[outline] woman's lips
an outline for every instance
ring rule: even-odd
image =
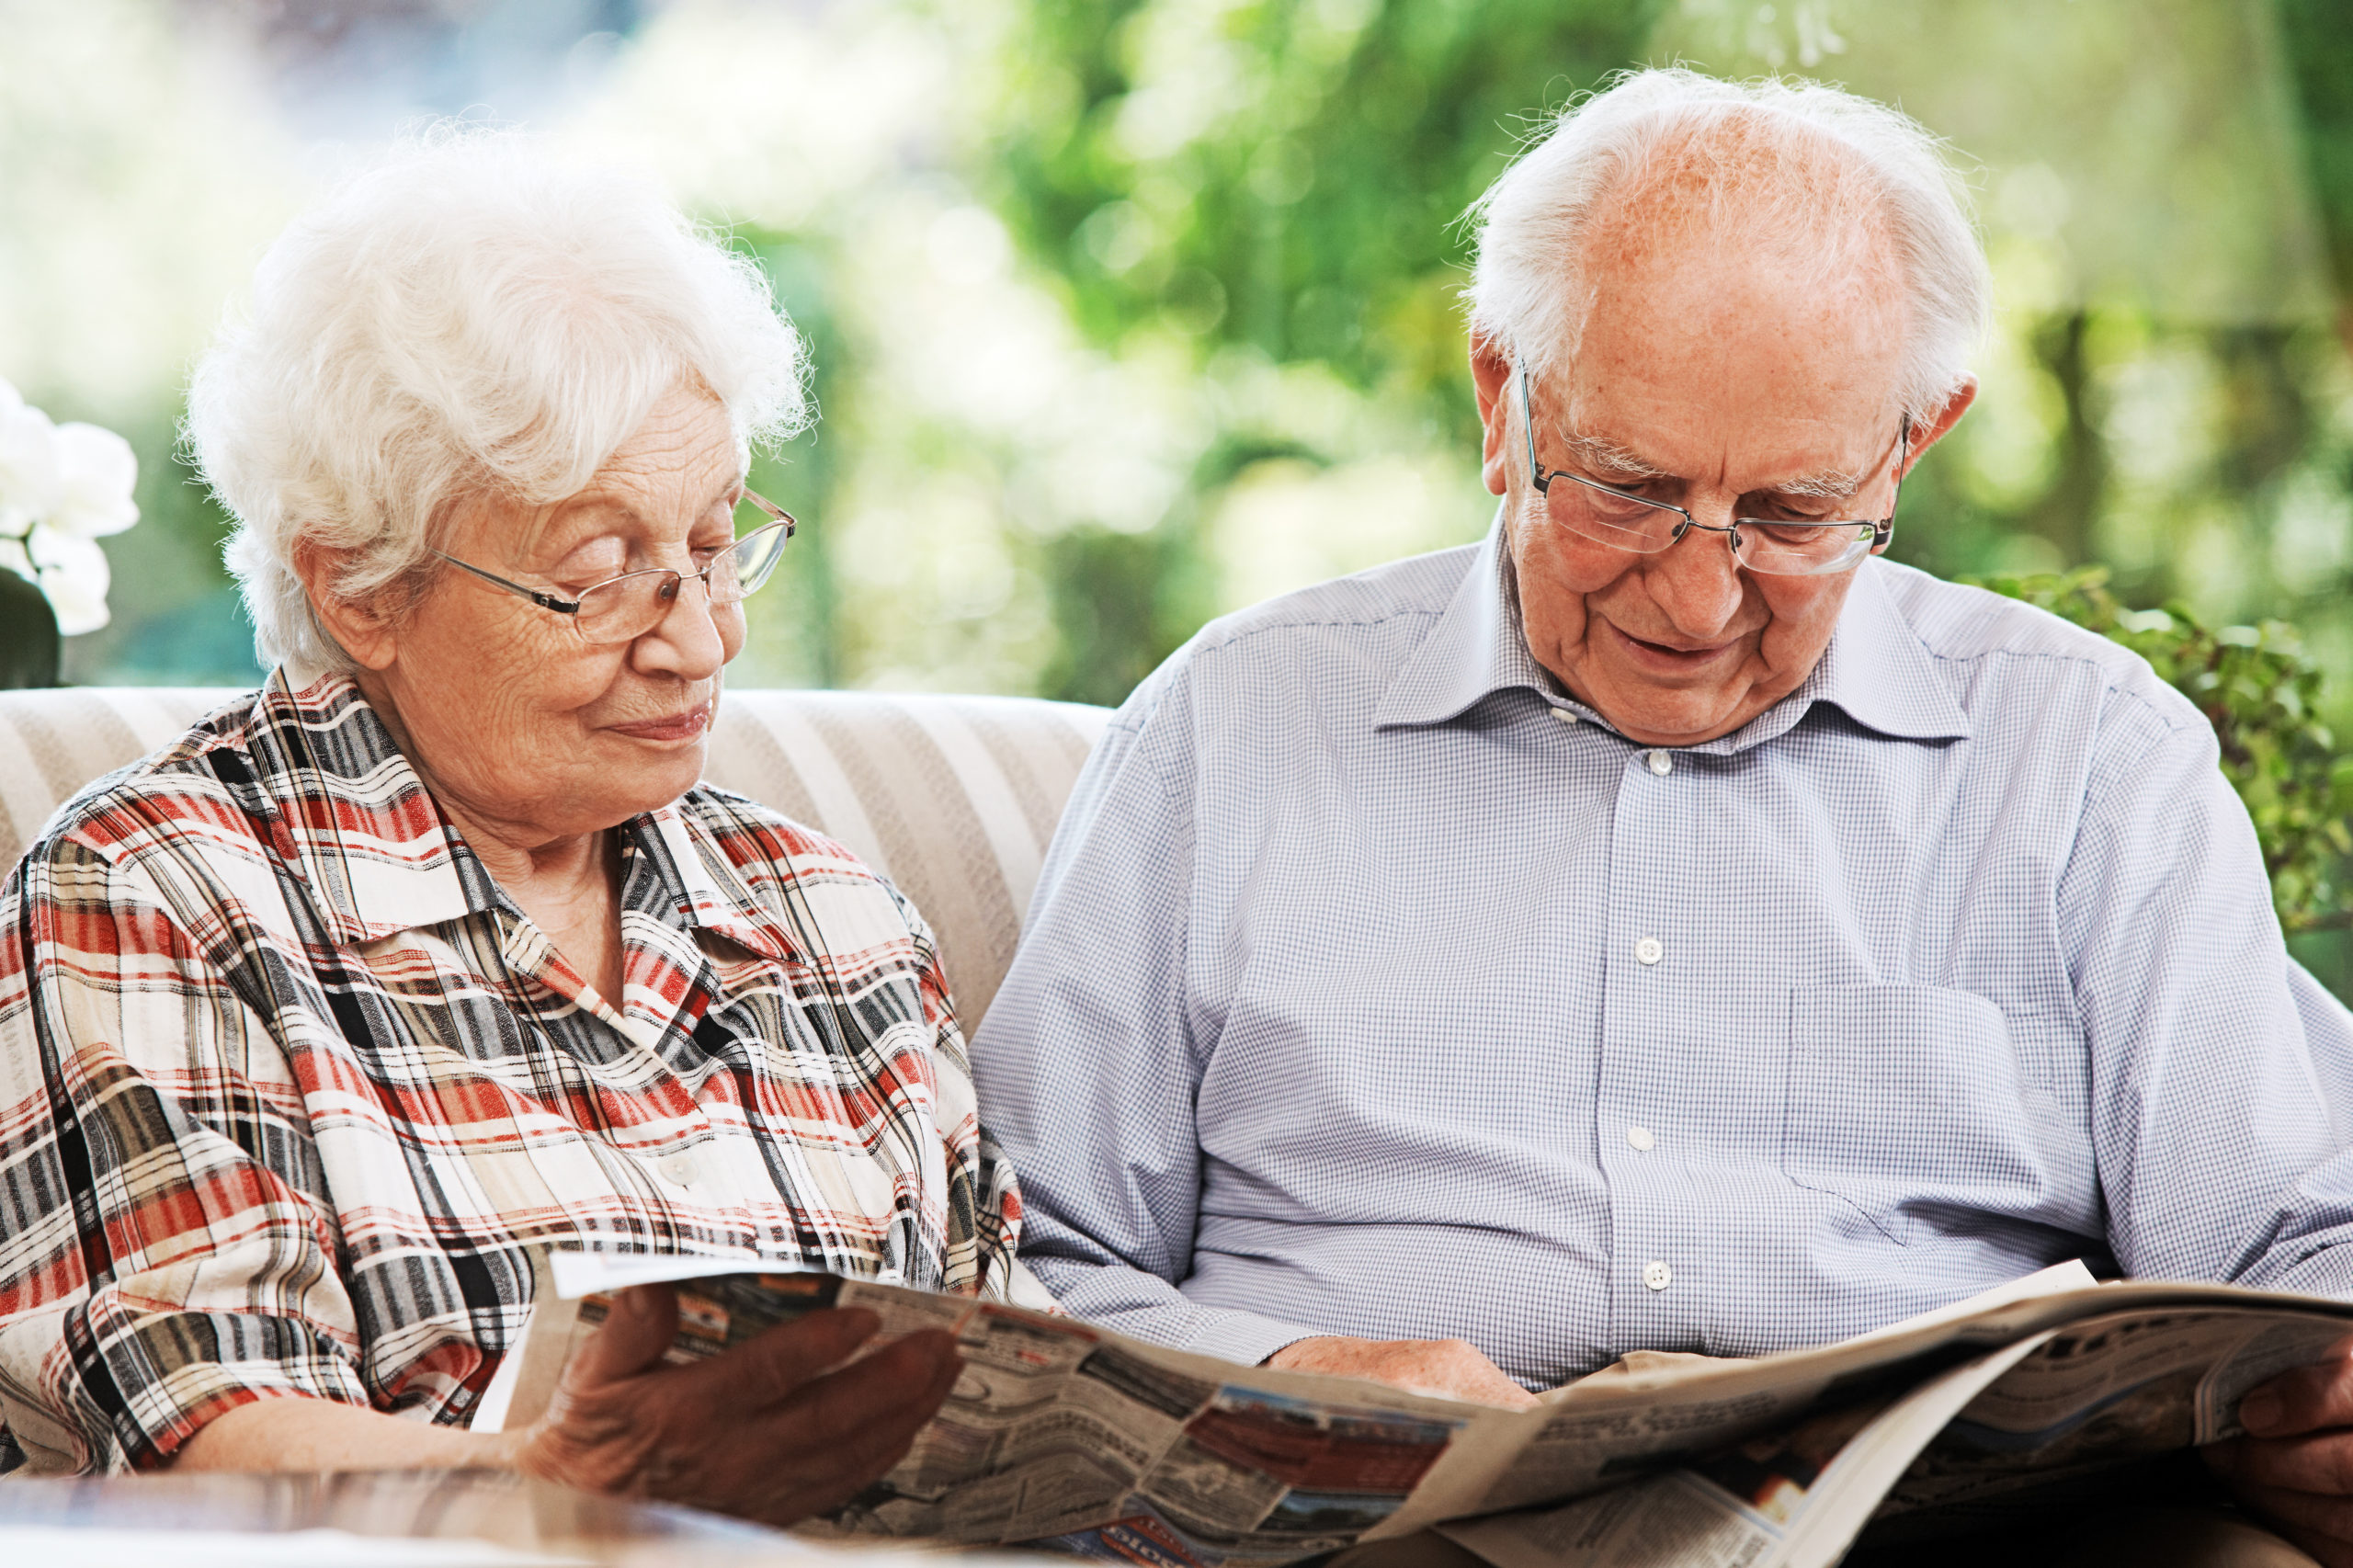
[[[709,727],[711,717],[711,704],[706,703],[661,718],[611,725],[614,732],[637,739],[657,742],[677,742],[693,740],[702,735]]]

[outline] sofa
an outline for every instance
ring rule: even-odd
[[[722,701],[705,774],[710,782],[746,794],[841,841],[907,892],[932,925],[966,1032],[977,1027],[1008,967],[1048,843],[1079,769],[1109,715],[1105,709],[1027,699],[785,690],[730,690]],[[82,687],[0,692],[0,869],[11,867],[56,807],[86,783],[165,744],[236,692],[197,688]]]

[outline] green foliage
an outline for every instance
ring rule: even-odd
[[[2131,610],[2109,592],[2106,569],[2093,566],[2065,574],[1984,578],[1980,585],[2044,608],[2135,651],[2199,707],[2216,731],[2223,772],[2250,812],[2262,846],[2282,927],[2292,933],[2353,927],[2353,755],[2337,755],[2333,735],[2320,717],[2325,674],[2302,650],[2295,629],[2279,620],[2211,629],[2177,600],[2161,609]]]
[[[1256,351],[1275,361],[1318,359],[1357,384],[1445,391],[1441,415],[1468,426],[1461,332],[1451,297],[1461,284],[1468,240],[1457,221],[1545,113],[1642,58],[1658,0],[1029,0],[1006,81],[1006,129],[991,148],[1001,208],[1024,247],[1066,278],[1078,318],[1099,341],[1114,343],[1139,325]]]

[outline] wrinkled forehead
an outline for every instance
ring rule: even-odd
[[[1803,404],[1809,417],[1828,417],[1836,410],[1873,424],[1893,419],[1909,320],[1904,275],[1873,177],[1850,151],[1817,138],[1764,139],[1733,119],[1711,125],[1628,174],[1597,209],[1565,282],[1574,303],[1564,324],[1569,339],[1550,357],[1559,396],[1580,403],[1639,382],[1650,397],[1699,403]]]

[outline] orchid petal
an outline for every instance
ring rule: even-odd
[[[94,425],[72,421],[55,427],[54,443],[60,479],[56,499],[46,520],[50,528],[85,540],[119,532],[138,522],[140,513],[132,495],[137,475],[137,460],[129,443],[120,435]]]

